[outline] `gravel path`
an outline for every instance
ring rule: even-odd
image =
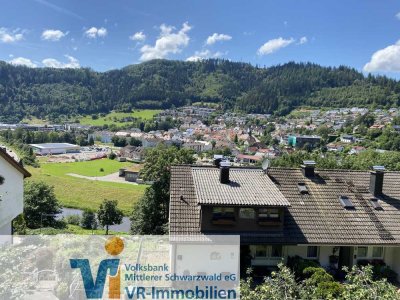
[[[66,175],[80,178],[97,181],[112,182],[129,184],[134,185],[138,185],[136,184],[138,183],[125,181],[125,178],[123,177],[119,177],[119,172],[118,172],[107,175],[96,177],[86,176],[73,173],[67,173]]]

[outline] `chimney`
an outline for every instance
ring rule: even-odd
[[[301,168],[303,176],[308,177],[314,177],[315,175],[315,168],[316,162],[312,160],[306,160],[308,161],[303,161],[303,165],[301,165]]]
[[[214,166],[218,168],[220,167],[220,164],[223,158],[223,155],[214,155]]]
[[[220,182],[224,184],[229,184],[230,182],[229,175],[230,167],[231,165],[229,161],[222,161],[220,164]]]
[[[371,193],[375,196],[381,195],[382,193],[383,187],[383,183],[385,168],[384,166],[373,166],[373,171],[370,172],[370,185],[369,189]]]

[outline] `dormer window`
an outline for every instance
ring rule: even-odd
[[[214,224],[227,225],[233,224],[235,221],[235,209],[232,207],[214,207],[212,213],[213,211],[213,220],[212,220]]]

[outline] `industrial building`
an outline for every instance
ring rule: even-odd
[[[81,148],[80,146],[67,143],[45,143],[41,144],[30,144],[30,145],[35,153],[39,155],[63,154],[68,153],[75,153],[79,152]]]

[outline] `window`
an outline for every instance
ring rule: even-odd
[[[257,245],[256,248],[255,257],[259,258],[263,258],[267,257],[267,246],[261,245]]]
[[[372,256],[374,258],[382,258],[383,256],[383,247],[373,247]]]
[[[213,219],[216,220],[235,220],[235,212],[233,207],[214,207],[213,210]]]
[[[240,208],[239,213],[239,217],[243,219],[255,219],[255,212],[253,208]]]
[[[259,211],[258,216],[261,221],[266,220],[280,220],[280,210],[277,208],[260,208]]]
[[[282,257],[282,246],[280,245],[274,245],[273,247],[272,245],[271,253],[271,257],[277,258],[278,257]]]
[[[367,257],[368,251],[368,247],[358,247],[357,254],[358,258],[362,258]]]
[[[308,246],[307,249],[307,258],[317,258],[318,256],[318,247],[316,246]]]
[[[274,245],[270,246],[264,245],[257,245],[255,249],[255,258],[264,258],[262,259],[269,258],[281,258],[283,253],[282,246],[280,245]]]

